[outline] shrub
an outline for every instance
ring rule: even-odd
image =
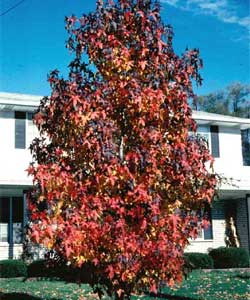
[[[27,275],[27,267],[25,263],[21,260],[14,260],[8,259],[10,260],[4,260],[0,261],[0,277],[3,278],[22,277],[28,276]]]
[[[40,277],[53,278],[53,277],[57,278],[61,278],[63,279],[68,276],[74,276],[75,272],[73,271],[68,267],[64,265],[57,265],[45,260],[36,260],[29,264],[27,270],[28,277]]]
[[[58,267],[50,266],[46,260],[36,260],[29,264],[27,270],[28,277],[60,277],[58,273]]]
[[[248,267],[249,265],[249,255],[245,249],[241,248],[236,248],[232,247],[228,248],[224,247],[221,247],[214,249],[209,252],[209,256],[213,259],[215,268],[237,268]]]
[[[51,260],[37,260],[29,264],[27,270],[28,277],[34,277],[53,278],[60,279],[69,282],[87,283],[93,286],[95,284],[102,284],[105,282],[106,285],[110,284],[110,281],[105,274],[104,270],[97,270],[97,267],[90,263],[86,263],[81,267],[67,266],[64,261],[59,263]],[[104,275],[97,276],[94,274],[99,274],[99,273]]]
[[[189,253],[185,253],[184,255],[185,265],[187,265],[191,267],[193,269],[209,269],[213,268],[213,261],[211,257],[207,254],[195,252],[191,252]]]
[[[48,269],[46,265],[46,264],[45,260],[36,260],[29,264],[27,270],[28,277],[47,277]]]

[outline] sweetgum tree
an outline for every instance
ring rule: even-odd
[[[158,3],[148,0],[119,0],[114,3],[98,1],[96,11],[78,18],[74,16],[66,18],[66,27],[69,33],[68,47],[75,57],[69,66],[70,71],[68,79],[61,78],[56,70],[49,77],[52,92],[50,97],[46,97],[42,100],[34,121],[40,130],[41,138],[34,141],[32,146],[33,160],[28,172],[34,177],[34,189],[30,198],[31,219],[33,223],[31,235],[33,240],[54,251],[73,266],[92,265],[95,278],[107,278],[107,291],[117,299],[124,299],[141,287],[148,287],[154,293],[163,281],[170,285],[182,279],[183,253],[189,239],[196,236],[199,219],[195,212],[213,197],[217,177],[207,169],[212,160],[205,143],[188,137],[188,131],[196,129],[187,100],[192,94],[192,80],[201,81],[198,70],[201,65],[198,50],[187,51],[181,57],[175,54],[172,46],[173,30],[161,21]],[[88,63],[82,57],[87,54]],[[95,282],[103,285],[103,279]]]

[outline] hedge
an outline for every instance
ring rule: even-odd
[[[27,267],[25,263],[21,260],[14,260],[8,259],[10,260],[4,260],[0,261],[0,277],[3,278],[24,277],[28,276],[27,275]]]
[[[27,273],[28,277],[51,277],[49,276],[48,276],[51,272],[49,268],[47,267],[46,262],[45,260],[37,260],[30,263],[27,268]]]
[[[90,263],[86,263],[81,267],[68,266],[62,263],[58,264],[57,262],[42,260],[38,260],[32,262],[28,267],[27,274],[28,272],[28,278],[33,277],[54,278],[66,281],[67,282],[73,282],[86,283],[92,285],[103,284],[104,282],[107,286],[110,282],[105,273],[106,272],[97,272],[97,267]],[[100,276],[101,273],[104,276]]]
[[[241,248],[229,247],[230,248],[224,247],[218,247],[220,248],[213,249],[209,252],[209,256],[213,259],[214,263],[214,267],[217,269],[230,268],[240,268],[249,267],[249,255],[245,249]]]
[[[185,253],[184,256],[185,265],[191,266],[189,267],[192,269],[212,269],[213,267],[213,261],[211,257],[207,254],[195,252],[191,252],[189,253]]]

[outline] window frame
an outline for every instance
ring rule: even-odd
[[[2,223],[0,220],[0,224],[8,224],[7,225],[7,241],[1,241],[1,236],[0,239],[0,245],[21,245],[23,242],[23,231],[25,219],[25,200],[24,196],[2,196],[4,197],[0,197],[0,202],[2,198],[4,198],[8,199],[9,205],[9,210],[8,223],[4,222]],[[20,201],[22,202],[21,207],[21,222],[14,222],[13,215],[13,210],[14,204],[13,206],[14,201]],[[21,234],[20,240],[18,243],[15,239],[14,241],[14,224],[21,224],[20,228]]]
[[[211,234],[211,238],[205,238],[205,232],[204,234],[205,229],[204,228],[200,228],[200,230],[198,230],[198,235],[196,239],[193,241],[201,242],[201,241],[205,242],[208,241],[212,241],[214,240],[213,227],[212,209],[212,207],[207,203],[206,203],[204,208],[201,211],[201,215],[203,215],[207,213],[209,217],[208,219],[209,219],[211,231],[210,234]],[[199,225],[203,222],[201,221],[200,220]],[[200,237],[199,235],[200,232]]]
[[[210,126],[200,125],[198,125],[196,135],[199,136],[200,136],[206,139],[207,141],[209,151],[211,154],[211,137]]]

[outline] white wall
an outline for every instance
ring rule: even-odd
[[[30,120],[26,119],[26,149],[15,149],[15,126],[14,111],[4,112],[0,110],[0,139],[1,143],[0,154],[0,184],[16,183],[23,184],[30,184],[31,180],[27,176],[25,171],[29,165],[31,158],[30,152],[28,148],[32,140],[38,133],[36,128]],[[215,171],[218,173],[230,178],[233,177],[238,188],[241,188],[246,190],[250,190],[250,167],[243,166],[241,138],[240,128],[219,126],[219,135],[220,157],[215,159]],[[209,126],[202,126],[202,132],[209,133]],[[237,187],[233,187],[229,185],[224,184],[223,189],[237,189]]]
[[[233,180],[222,184],[221,189],[232,190],[242,189],[243,190],[250,190],[250,166],[243,166],[242,148],[241,137],[241,133],[240,128],[233,127],[219,126],[219,141],[220,157],[215,159],[214,169],[216,173],[220,174],[224,177],[232,179]],[[204,126],[204,124],[201,128],[201,133],[209,132],[209,126]],[[209,141],[211,143],[210,138]]]
[[[215,170],[217,173],[225,175],[225,177],[233,179],[232,183],[236,186],[230,186],[230,183],[221,185],[221,189],[239,189],[250,190],[250,166],[243,166],[242,147],[241,137],[241,133],[239,128],[225,127],[220,127],[219,130],[220,155],[220,158],[215,158]]]
[[[186,252],[199,252],[206,253],[210,250],[208,249],[217,248],[223,246],[225,246],[225,224],[226,226],[225,217],[225,213],[224,204],[226,200],[218,200],[213,202],[212,209],[212,221],[213,239],[209,240],[195,240],[191,241],[191,244],[187,247]]]
[[[13,253],[13,257],[14,259],[18,259],[20,258],[23,251],[23,245],[21,244],[13,244],[15,245],[11,246],[11,250],[8,243],[0,243],[0,260],[8,259],[9,257],[9,253],[11,252]]]
[[[239,199],[239,198],[244,197],[250,190],[250,166],[243,166],[242,150],[241,137],[241,133],[239,128],[220,126],[219,129],[219,139],[220,157],[215,159],[214,167],[216,172],[227,178],[233,179],[223,183],[220,187],[223,191],[228,191],[220,201],[213,201],[212,216],[213,240],[198,240],[192,241],[185,251],[190,252],[201,252],[205,253],[212,248],[217,248],[221,246],[225,246],[225,217],[224,213],[225,209],[224,204],[229,201],[231,196],[235,196],[236,200],[235,211],[237,211],[237,223],[238,231],[241,241],[241,246],[248,249],[248,238],[247,223],[246,206],[242,205],[246,202],[245,198]],[[202,133],[209,132],[204,127],[200,129]]]
[[[13,111],[6,112],[0,111],[0,139],[1,143],[0,154],[0,184],[31,184],[31,179],[27,177],[26,169],[27,169],[31,161],[31,157],[30,152],[28,149],[30,142],[34,137],[37,133],[36,129],[32,130],[35,126],[30,121],[26,119],[26,149],[15,149],[15,120]]]
[[[220,126],[219,129],[219,136],[220,154],[220,158],[216,158],[216,165],[223,165],[223,167],[228,166],[228,162],[230,166],[231,167],[236,167],[243,166],[242,151],[241,136],[241,132],[239,128],[228,127],[224,127]]]

